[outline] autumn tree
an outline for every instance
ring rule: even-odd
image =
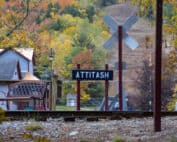
[[[176,0],[164,0],[163,9],[163,37],[164,41],[170,42],[170,44],[173,48],[177,48],[177,41],[176,37],[177,33],[176,31],[177,31],[176,25],[177,19],[177,4]],[[141,17],[146,17],[146,19],[149,19],[151,17],[152,22],[155,22],[154,16],[155,18],[156,5],[156,1],[152,0],[133,0],[132,3],[139,8],[138,11],[139,12]],[[174,54],[174,53],[175,52],[171,53]],[[166,38],[168,39],[165,39]]]
[[[177,72],[176,68],[177,68],[177,33],[177,25],[176,27],[177,19],[177,2],[174,0],[168,0],[165,4],[166,8],[163,10],[165,10],[164,15],[164,20],[165,22],[163,27],[164,29],[164,35],[165,47],[170,50],[171,50],[169,54],[168,53],[168,58],[165,62],[166,71],[168,74],[168,76],[171,76],[170,80],[170,84],[172,85],[170,90],[169,91],[171,95],[172,96],[173,93],[173,95],[173,97],[168,99],[168,103],[174,105],[174,104],[175,98],[175,93],[176,92],[172,93],[172,90],[176,90],[175,89],[177,83],[176,82]],[[172,109],[168,106],[167,110],[168,109]],[[173,105],[173,110],[174,108],[174,106]],[[169,87],[169,84],[168,85]]]
[[[23,25],[26,19],[28,18],[29,14],[29,9],[30,7],[29,2],[30,4],[29,0],[21,1],[5,1],[1,0],[0,13],[0,35],[0,48],[19,47],[29,47],[33,46],[33,42],[29,35],[30,34],[26,31],[25,30],[24,25]]]
[[[175,1],[172,2],[167,4],[167,8],[166,12],[167,11],[165,16],[164,19],[166,23],[164,25],[164,34],[165,32],[164,40],[170,44],[170,47],[168,47],[168,45],[165,46],[166,48],[171,48],[172,49],[169,55],[168,56],[168,62],[167,67],[170,72],[174,74],[177,74],[176,70],[177,64],[177,49],[176,51],[177,47],[177,25],[176,27],[177,19],[177,2]]]
[[[102,47],[101,42],[102,41],[104,41],[104,35],[100,35],[104,29],[105,28],[98,28],[100,23],[91,23],[87,20],[80,18],[76,18],[77,20],[77,22],[72,22],[72,25],[69,25],[68,28],[64,28],[63,29],[64,33],[67,33],[67,35],[72,35],[72,46],[71,51],[69,55],[65,57],[65,60],[64,60],[66,64],[65,67],[72,67],[68,70],[70,71],[74,68],[76,68],[76,64],[80,64],[82,69],[99,69],[104,67],[104,61],[105,53]],[[82,91],[85,95],[89,92],[87,88],[87,92],[85,89],[92,83],[85,83],[82,87]],[[73,27],[77,33],[76,32],[72,32],[73,34],[66,32],[69,27],[70,28]],[[75,85],[71,85],[67,84],[70,86],[70,90],[75,90],[76,86]],[[64,77],[70,79],[71,77],[71,72],[69,73],[68,71],[68,76],[66,76]],[[77,23],[76,25],[74,24]]]
[[[58,3],[61,7],[63,9],[66,7],[73,5],[77,5],[77,2],[74,0],[58,0]]]

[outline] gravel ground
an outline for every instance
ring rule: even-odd
[[[136,118],[132,119],[112,120],[114,121],[106,120],[101,120],[97,122],[87,122],[84,120],[77,120],[74,122],[64,122],[62,118],[58,119],[49,119],[45,122],[41,122],[32,120],[20,121],[11,121],[3,122],[0,126],[0,142],[59,142],[112,142],[118,135],[123,141],[121,142],[177,142],[177,117],[163,117],[162,120],[162,132],[153,132],[153,118]]]

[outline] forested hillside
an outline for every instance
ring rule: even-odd
[[[32,47],[35,51],[35,74],[42,79],[50,79],[51,69],[64,80],[71,80],[71,70],[76,67],[76,64],[81,64],[81,69],[102,69],[107,59],[107,51],[104,50],[102,46],[104,42],[108,39],[110,35],[109,28],[103,23],[103,16],[106,14],[104,8],[111,5],[125,2],[125,0],[0,0],[0,48],[23,48]],[[176,74],[176,65],[177,60],[175,47],[177,49],[177,4],[176,0],[164,0],[164,44],[169,43],[172,49],[165,62],[165,66],[167,71],[173,74]],[[155,18],[155,0],[131,0],[129,2],[138,7],[138,16],[150,21],[154,26]],[[87,98],[96,95],[101,96],[104,89],[102,83],[85,83],[82,87],[82,94]],[[65,89],[63,93],[74,92],[76,87],[69,83],[64,85]],[[51,51],[54,55],[54,60],[50,62],[49,58]],[[89,86],[95,86],[94,89],[89,89]],[[147,38],[148,43],[149,38]]]
[[[84,0],[80,1],[70,0],[52,0],[54,1],[46,0],[36,0],[32,1],[28,0],[20,1],[22,0],[13,0],[9,1],[1,0],[1,31],[0,35],[1,39],[0,48],[31,47],[35,48],[36,58],[36,73],[41,77],[45,70],[52,64],[47,57],[49,56],[51,47],[55,54],[53,65],[54,71],[64,77],[68,77],[68,70],[72,69],[72,64],[79,63],[84,64],[85,68],[99,68],[100,62],[104,62],[104,52],[101,44],[104,42],[108,35],[107,28],[103,24],[102,18],[103,14],[97,1],[88,1]]]
[[[0,48],[25,48],[30,47],[34,48],[35,52],[35,73],[39,78],[44,79],[50,79],[51,71],[52,70],[64,80],[70,80],[71,74],[71,70],[76,67],[76,64],[81,64],[82,69],[99,69],[103,68],[106,59],[105,55],[107,55],[102,47],[102,45],[108,37],[109,33],[108,29],[103,23],[102,18],[104,14],[103,7],[109,5],[117,3],[115,0],[110,1],[94,0],[24,0],[0,0]],[[66,91],[64,94],[70,92],[74,92],[75,88],[75,84],[74,86],[71,83],[63,85]],[[82,92],[83,96],[89,96],[89,89],[85,90],[84,88],[87,88],[88,84],[82,85]],[[51,52],[54,53],[54,58],[51,62],[49,58]],[[97,90],[103,90],[103,87],[98,85]],[[94,90],[90,90],[94,93],[95,95]],[[102,91],[100,91],[100,92],[102,96]],[[96,94],[99,96],[99,93]]]

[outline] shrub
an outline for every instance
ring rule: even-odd
[[[1,123],[6,120],[8,119],[5,117],[5,113],[3,109],[0,108],[0,123]]]

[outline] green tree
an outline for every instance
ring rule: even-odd
[[[102,98],[104,95],[104,84],[100,82],[92,82],[94,83],[89,83],[89,84],[85,90],[89,95],[90,93],[90,97],[93,98]]]
[[[101,7],[104,7],[116,4],[117,2],[117,0],[99,0],[95,3]]]
[[[72,5],[74,6],[69,6],[64,9],[63,12],[65,14],[69,14],[73,16],[74,17],[82,17],[80,18],[84,17],[80,11],[80,8],[77,6]]]
[[[155,14],[155,1],[153,0],[132,0],[132,4],[138,7],[139,9],[139,11],[138,12],[141,17],[144,17],[150,20],[154,20]]]
[[[49,3],[48,6],[48,8],[46,12],[46,17],[50,18],[52,14],[53,13],[57,13],[59,11],[60,7],[58,3]]]
[[[88,6],[86,9],[87,16],[90,22],[93,22],[93,16],[94,16],[96,12],[94,7],[92,6]]]

